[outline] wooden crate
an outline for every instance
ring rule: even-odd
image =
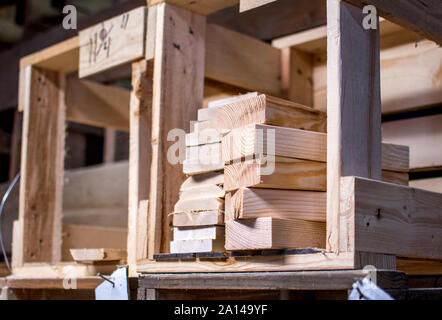
[[[63,176],[64,124],[67,120],[130,131],[129,192],[127,258],[131,276],[141,273],[280,271],[358,269],[368,264],[383,268],[396,269],[396,256],[440,260],[442,194],[381,182],[381,75],[401,74],[405,65],[416,60],[409,43],[415,41],[416,35],[382,20],[383,30],[364,30],[361,23],[363,16],[359,1],[327,0],[328,26],[310,30],[287,39],[274,40],[273,45],[212,23],[206,16],[239,2],[235,0],[223,1],[151,1],[147,5],[80,32],[79,36],[22,59],[20,69],[19,109],[24,112],[20,217],[14,232],[14,266],[18,273],[36,263],[46,263],[51,275],[56,268],[49,265],[59,263],[61,251],[61,207]],[[170,214],[178,198],[179,187],[184,180],[181,166],[166,162],[168,150],[175,141],[168,141],[170,131],[177,128],[189,132],[191,119],[195,121],[198,109],[208,101],[248,91],[258,91],[298,102],[325,110],[325,95],[328,101],[327,170],[327,246],[318,252],[299,252],[295,254],[230,257],[222,262],[199,259],[176,261],[154,261],[147,257],[168,252]],[[411,0],[402,6],[391,7],[382,1],[363,1],[377,5],[381,14],[441,44],[440,20],[418,19],[423,15],[432,17],[432,10],[418,3],[409,16],[404,13]],[[400,87],[383,81],[383,112],[396,111],[403,107],[409,109],[442,101],[437,84],[418,81],[419,75],[410,72],[408,82],[414,81],[430,93],[415,99],[407,99]],[[66,75],[76,71],[80,76],[93,76],[132,62],[132,93],[81,79],[70,80]],[[258,10],[275,6],[269,19],[282,13],[288,1],[277,0]],[[432,62],[440,58],[440,51],[430,42],[424,42]],[[243,10],[269,2],[241,0]],[[434,70],[434,64],[418,67],[428,77]],[[400,43],[410,51],[396,50],[398,34]],[[316,2],[319,11],[325,11],[325,2]],[[107,36],[94,41],[103,28]],[[100,51],[100,40],[107,51]],[[403,98],[407,104],[398,103]]]

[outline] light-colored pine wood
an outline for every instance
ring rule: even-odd
[[[241,188],[235,192],[226,194],[225,202],[226,216],[226,220],[239,219],[251,219],[263,217],[271,217],[283,219],[296,219],[321,222],[326,221],[326,194],[323,192],[265,189]]]
[[[61,257],[61,235],[62,201],[64,166],[65,110],[64,97],[65,77],[57,72],[40,69],[33,67],[29,105],[25,106],[23,124],[21,175],[19,218],[21,222],[19,235],[22,248],[17,247],[13,249],[23,250],[22,254],[15,252],[21,260],[15,260],[18,265],[28,262],[58,262]]]
[[[225,193],[222,186],[215,185],[210,185],[202,184],[201,186],[197,186],[186,190],[180,191],[180,200],[184,200],[204,198],[211,198],[209,197],[218,198],[223,198],[225,194]]]
[[[215,129],[210,129],[202,130],[194,128],[196,129],[195,131],[188,134],[186,134],[186,147],[199,146],[206,144],[218,143],[222,143],[221,142],[222,137],[219,131]]]
[[[199,188],[205,185],[220,185],[224,183],[224,174],[221,172],[210,172],[212,173],[203,174],[199,175],[191,176],[185,180],[181,186],[180,191],[184,191],[189,190],[195,188]]]
[[[206,49],[207,47],[205,76],[211,79],[227,83],[250,90],[259,91],[273,95],[279,96],[281,93],[281,84],[280,80],[281,70],[280,50],[254,38],[235,32],[214,24],[208,24],[207,28]]]
[[[195,240],[183,240],[171,241],[170,246],[170,253],[191,253],[224,251],[224,238],[213,240],[214,239]]]
[[[325,248],[325,223],[299,220],[285,220],[269,217],[240,221],[226,221],[226,250],[276,249],[291,248]]]
[[[224,164],[220,157],[216,156],[217,157],[211,157],[196,159],[188,159],[184,160],[183,165],[183,170],[184,174],[189,175],[197,175],[205,173],[216,172],[224,169]]]
[[[397,269],[402,271],[410,275],[442,275],[442,260],[437,260],[415,259],[397,257]]]
[[[243,12],[256,8],[275,1],[277,0],[241,0],[240,3],[240,12]]]
[[[177,6],[196,13],[204,15],[208,15],[217,11],[237,4],[240,0],[148,0],[149,8],[158,4],[166,2]]]
[[[130,97],[130,117],[129,166],[129,189],[128,238],[127,245],[129,270],[129,274],[134,275],[136,262],[137,260],[146,258],[147,250],[142,243],[137,243],[147,237],[147,216],[144,222],[141,217],[148,212],[141,211],[140,201],[149,199],[150,175],[150,166],[152,159],[151,141],[152,135],[151,129],[152,119],[152,78],[149,72],[150,66],[147,60],[142,60],[132,64],[132,82],[133,90]]]
[[[80,59],[79,66],[79,77],[81,78],[92,75],[129,62],[142,58],[145,54],[146,27],[147,11],[145,7],[140,7],[113,18],[79,32]]]
[[[66,116],[67,120],[94,126],[109,128],[113,128],[122,131],[129,131],[129,117],[130,91],[121,88],[102,85],[91,81],[74,79],[68,78],[66,89]]]
[[[199,240],[203,240],[210,239],[214,240],[220,238],[224,238],[224,231],[225,233],[224,227],[214,226],[206,226],[204,227],[199,227],[179,228],[177,227],[173,229],[174,235],[174,241]]]
[[[45,49],[25,57],[20,60],[20,70],[24,69],[27,67],[32,66],[54,71],[65,73],[69,73],[78,70],[79,66],[79,62],[78,58],[79,54],[79,37],[74,37],[57,44],[56,44]]]
[[[180,261],[179,263],[171,262],[162,262],[145,260],[139,263],[137,271],[141,273],[176,273],[199,272],[249,272],[260,271],[264,272],[279,271],[294,271],[317,270],[331,270],[354,269],[355,262],[354,259],[354,254],[350,252],[337,255],[333,253],[322,252],[311,254],[264,256],[256,257],[238,258],[230,259],[225,262],[218,261],[214,262],[210,261]]]
[[[204,86],[204,68],[205,46],[205,37],[206,21],[205,17],[163,3],[158,6],[157,26],[153,83],[152,126],[152,147],[151,186],[149,200],[149,241],[148,252],[150,259],[155,253],[167,252],[171,236],[169,226],[171,218],[169,214],[173,212],[173,206],[177,201],[181,183],[185,180],[181,166],[172,164],[167,161],[167,153],[172,142],[166,142],[170,129],[182,129],[189,133],[189,123],[196,118],[197,109],[202,105]],[[180,112],[176,112],[176,107],[180,105]]]
[[[107,248],[98,248],[94,249],[71,249],[70,251],[72,256],[75,261],[82,262],[92,262],[113,261],[118,261],[126,259],[127,255],[127,251],[126,250]]]
[[[342,182],[341,204],[342,208],[342,223],[350,226],[354,233],[345,243],[349,248],[354,248],[359,251],[388,254],[409,257],[435,259],[442,259],[442,218],[442,194],[357,177],[343,177]]]
[[[223,161],[226,163],[239,158],[262,154],[301,159],[326,162],[326,134],[317,132],[296,129],[271,126],[265,125],[253,124],[244,127],[231,130],[228,134],[223,136],[222,143]]]
[[[278,157],[265,157],[267,158],[250,159],[243,161],[236,161],[232,164],[226,165],[224,171],[225,177],[224,190],[231,191],[244,187],[284,189],[326,191],[326,163]]]
[[[382,132],[384,141],[391,143],[403,144],[410,146],[410,168],[412,169],[442,166],[442,148],[438,147],[442,145],[442,114],[430,116],[387,122],[382,125]]]
[[[148,243],[148,211],[149,205],[148,200],[144,200],[139,202],[138,211],[136,230],[136,259],[139,260],[143,259],[147,257]],[[129,238],[132,242],[132,239],[128,237],[128,244],[129,242]],[[131,270],[132,273],[136,270]],[[133,243],[130,245],[133,246]],[[130,248],[133,250],[133,247]]]
[[[438,177],[440,178],[435,178],[423,179],[413,180],[409,183],[411,187],[418,188],[434,192],[442,193],[442,177]]]
[[[222,142],[219,142],[215,143],[208,143],[203,145],[193,146],[186,147],[186,159],[189,160],[197,160],[199,159],[214,158],[219,160],[216,162],[222,162],[221,143]]]
[[[340,177],[353,175],[381,180],[381,112],[380,89],[379,60],[379,30],[365,30],[361,22],[364,16],[359,8],[339,0],[327,0],[327,31],[328,35],[327,54],[327,80],[328,84],[327,93],[327,189],[327,250],[333,252],[346,251],[340,245],[341,237],[346,238],[351,231],[340,225]]]
[[[208,109],[210,113],[206,114],[208,120],[217,125],[218,129],[232,129],[251,124],[264,124],[289,127],[321,132],[325,131],[326,118],[325,114],[308,107],[292,102],[262,94],[261,95],[222,106]]]
[[[173,225],[177,227],[205,226],[216,225],[224,225],[224,220],[223,213],[218,210],[213,211],[206,211],[187,213],[173,213]]]
[[[178,213],[187,213],[203,211],[222,210],[224,206],[224,201],[221,199],[213,197],[205,198],[203,194],[202,197],[194,199],[186,200],[179,200],[175,205],[173,212]]]

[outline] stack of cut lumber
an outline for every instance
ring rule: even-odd
[[[190,177],[181,185],[179,201],[175,204],[173,216],[173,240],[170,244],[170,250],[172,254],[224,251],[225,234],[224,221],[224,199],[225,193],[223,189],[224,177],[223,171],[224,167],[221,152],[221,136],[215,125],[210,121],[202,120],[193,124],[193,131],[186,135],[186,157],[183,163],[183,172]],[[201,109],[203,114],[205,109]]]

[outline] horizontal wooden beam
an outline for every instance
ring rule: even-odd
[[[240,0],[148,0],[148,5],[150,7],[166,2],[199,14],[207,15],[225,8],[233,6],[237,4]]]
[[[442,7],[440,1],[436,0],[405,0],[397,1],[375,0],[344,0],[362,8],[366,5],[374,5],[381,16],[407,28],[419,33],[425,37],[442,45]]]
[[[241,0],[240,3],[240,12],[244,12],[273,2],[278,1],[276,0]]]
[[[122,249],[100,248],[91,248],[87,249],[70,249],[71,254],[74,260],[78,262],[83,262],[92,263],[94,262],[113,261],[127,260],[127,251]]]
[[[67,120],[80,123],[99,127],[112,128],[122,131],[129,131],[129,115],[130,91],[126,89],[104,85],[91,81],[68,78],[66,89],[66,113]]]
[[[416,258],[442,259],[442,194],[427,191],[358,177],[343,177],[341,181],[341,222],[354,230],[351,237],[340,241],[347,242],[348,248],[353,248],[357,251],[369,252]]]

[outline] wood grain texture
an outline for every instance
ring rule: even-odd
[[[383,139],[387,142],[391,143],[404,144],[410,146],[410,168],[412,169],[442,166],[442,148],[436,147],[442,145],[442,115],[435,115],[409,119],[389,122],[382,124]]]
[[[284,220],[271,217],[260,218],[241,221],[226,221],[226,250],[278,249],[287,248],[325,248],[325,223],[299,220]]]
[[[240,12],[244,12],[250,10],[276,1],[277,0],[241,0],[240,3]]]
[[[410,181],[410,186],[416,188],[422,189],[434,192],[442,193],[442,177],[438,177],[440,178],[419,179]]]
[[[203,226],[220,225],[224,225],[224,217],[223,213],[218,210],[212,211],[204,211],[188,213],[173,213],[173,226],[180,227]]]
[[[113,128],[122,131],[129,131],[129,117],[130,95],[129,91],[121,88],[103,85],[91,81],[74,79],[68,78],[66,88],[66,113],[67,120],[74,122],[95,126],[107,128]]]
[[[280,50],[268,44],[245,35],[235,32],[223,27],[213,24],[208,24],[207,28],[206,49],[206,65],[205,74],[208,78],[250,90],[259,91],[273,95],[280,96],[281,90],[280,76],[281,68]]]
[[[79,70],[79,77],[83,78],[138,59],[142,58],[145,54],[146,25],[147,11],[145,7],[140,7],[117,17],[105,21],[95,26],[83,30],[79,32],[80,59]]]
[[[309,161],[278,157],[272,159],[268,158],[249,159],[244,161],[237,161],[224,167],[225,178],[224,191],[232,191],[244,187],[283,189],[326,191],[326,164],[321,162]]]
[[[177,240],[171,241],[170,246],[170,253],[188,253],[211,252],[215,252],[224,251],[224,237],[216,239],[190,240]]]
[[[116,261],[125,260],[127,257],[127,251],[118,249],[106,248],[98,248],[94,249],[70,249],[71,254],[75,261],[84,262],[112,261]]]
[[[132,64],[132,83],[133,89],[130,96],[130,111],[129,115],[130,127],[129,154],[129,170],[128,237],[127,246],[129,270],[130,276],[135,274],[135,266],[137,259],[142,259],[146,258],[146,248],[144,248],[142,243],[137,243],[143,239],[147,238],[147,215],[144,221],[139,218],[148,212],[141,210],[140,201],[149,199],[150,177],[150,166],[152,159],[152,151],[151,142],[152,134],[151,130],[152,118],[152,92],[153,88],[152,78],[149,71],[150,67],[148,61],[142,60]],[[138,250],[140,246],[144,249]]]
[[[16,261],[20,265],[26,262],[58,262],[61,257],[61,240],[62,198],[64,167],[65,114],[64,93],[65,78],[57,72],[33,68],[30,95],[30,103],[24,111],[22,147],[22,153],[19,218],[21,222],[18,236],[22,245],[14,248],[14,253],[21,250],[23,254],[17,254],[21,261]]]
[[[383,170],[382,173],[382,181],[407,186],[409,185],[409,174],[406,172],[399,172]]]
[[[354,175],[381,180],[381,117],[379,51],[379,30],[365,30],[362,25],[363,13],[359,8],[339,0],[328,0],[327,5],[327,15],[328,19],[327,30],[328,35],[327,56],[327,126],[328,130],[327,137],[327,251],[338,252],[345,249],[340,247],[340,237],[346,237],[344,227],[340,228],[340,177]]]
[[[408,172],[410,168],[410,148],[405,145],[401,145],[395,144],[397,145],[386,143],[382,143],[382,169],[385,170],[399,172]]]
[[[181,166],[173,165],[167,161],[167,152],[172,142],[167,142],[169,131],[177,128],[189,132],[189,122],[196,118],[197,109],[202,105],[204,85],[204,68],[205,46],[206,19],[202,16],[167,4],[159,4],[158,9],[156,36],[155,59],[153,82],[152,129],[152,148],[151,187],[149,201],[149,244],[148,253],[150,258],[155,253],[167,252],[170,240],[169,226],[171,221],[169,214],[173,212],[173,206],[177,202],[180,185],[185,180]],[[180,112],[176,112],[176,107],[180,105]]]
[[[415,259],[397,257],[397,269],[402,271],[410,275],[442,275],[442,260],[437,260]]]
[[[289,190],[261,189],[257,189],[241,188],[234,193],[226,195],[225,203],[226,207],[226,220],[237,219],[251,219],[263,217],[271,217],[283,219],[296,219],[320,222],[324,222],[326,218],[325,214],[326,206],[326,194],[323,192],[316,192]]]
[[[441,259],[442,255],[441,247],[442,233],[441,217],[442,213],[442,195],[437,193],[356,177],[344,177],[342,181],[342,188],[346,188],[342,194],[341,204],[342,208],[342,222],[352,226],[355,239],[348,239],[348,245],[362,251],[389,254],[408,257],[435,259]]]
[[[258,95],[260,96],[209,109],[210,111],[206,118],[217,125],[218,129],[232,129],[251,124],[264,124],[294,128],[323,132],[326,130],[326,119],[325,114],[311,108],[296,103],[262,94]]]
[[[417,32],[423,36],[440,44],[442,44],[442,22],[440,18],[442,14],[442,9],[438,0],[413,0],[401,1],[399,4],[384,0],[345,0],[358,6],[362,7],[368,4],[376,7],[378,14],[404,27]]]
[[[241,258],[237,258],[231,259],[225,262],[195,261],[182,261],[178,264],[173,262],[161,262],[145,260],[138,265],[138,272],[143,273],[173,273],[196,272],[218,272],[222,273],[231,272],[252,272],[295,271],[318,270],[342,270],[354,268],[354,254],[350,253],[342,253],[339,255],[324,252],[326,253],[320,253],[283,256],[268,256]]]
[[[255,155],[274,155],[280,157],[284,157],[326,162],[326,134],[317,132],[288,128],[255,124],[244,127],[234,129],[222,137],[222,143],[223,161],[226,163],[244,157],[249,157]]]
[[[199,14],[206,15],[228,7],[233,6],[239,2],[239,0],[148,0],[148,5],[150,7],[166,2],[177,6],[185,9]]]

